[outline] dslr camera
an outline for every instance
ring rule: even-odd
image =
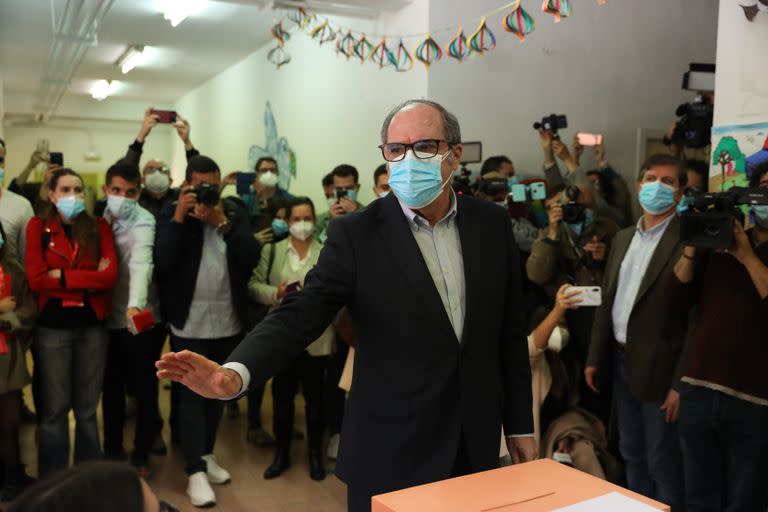
[[[214,207],[218,204],[220,197],[219,187],[206,182],[201,182],[192,190],[196,195],[198,203],[210,207]]]
[[[584,205],[577,203],[577,200],[581,192],[578,187],[571,185],[565,189],[564,193],[569,202],[562,206],[563,212],[563,221],[568,224],[578,224],[584,222],[586,219],[586,209]]]
[[[684,245],[709,249],[726,249],[734,247],[735,243],[733,232],[735,222],[745,223],[745,217],[739,206],[744,205],[763,205],[768,204],[768,192],[764,189],[754,189],[742,187],[734,187],[725,192],[697,194],[693,192],[687,192],[689,208],[681,214],[681,225],[680,229],[681,241]]]
[[[533,124],[533,129],[538,131],[538,130],[542,129],[551,133],[556,140],[559,140],[558,130],[567,128],[568,127],[566,115],[551,114],[542,118],[541,122],[537,122]]]

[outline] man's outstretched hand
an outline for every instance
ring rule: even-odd
[[[164,354],[160,360],[156,362],[156,366],[159,370],[156,375],[160,379],[170,379],[184,385],[196,393],[206,398],[217,399],[231,398],[240,393],[242,386],[242,380],[239,374],[216,363],[194,352],[185,350],[177,353],[171,352]]]

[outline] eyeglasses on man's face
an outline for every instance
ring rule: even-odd
[[[402,160],[405,156],[408,150],[411,150],[416,158],[421,159],[428,159],[436,156],[440,151],[441,147],[451,149],[456,143],[451,143],[445,140],[433,139],[423,139],[410,144],[404,143],[388,143],[380,145],[379,147],[385,160],[389,162],[394,162]]]

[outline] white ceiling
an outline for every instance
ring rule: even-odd
[[[90,48],[72,79],[66,95],[86,95],[96,79],[118,80],[115,97],[161,103],[171,103],[184,94],[249,55],[271,39],[269,28],[280,16],[270,8],[271,0],[227,0],[209,1],[202,12],[173,28],[158,10],[159,0],[116,0],[103,21],[98,37],[98,46]],[[61,15],[67,0],[0,0],[0,73],[5,93],[38,93],[53,38],[51,6],[55,7],[57,20]],[[130,44],[148,45],[144,64],[124,76],[114,63]],[[406,4],[407,0],[345,0],[333,2],[383,10],[395,10]],[[7,111],[14,108],[6,104]]]

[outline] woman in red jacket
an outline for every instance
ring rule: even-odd
[[[49,196],[51,206],[48,214],[31,218],[27,228],[26,271],[30,287],[36,296],[40,313],[32,345],[36,353],[36,371],[41,399],[39,446],[39,473],[42,478],[68,466],[69,457],[68,412],[73,409],[76,421],[75,438],[75,462],[102,457],[96,414],[106,361],[107,339],[104,318],[110,307],[111,292],[117,277],[115,252],[110,227],[103,219],[90,216],[85,210],[83,179],[71,169],[60,169],[51,178]]]

